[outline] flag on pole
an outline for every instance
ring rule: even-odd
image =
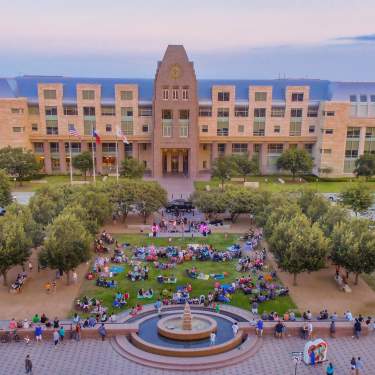
[[[93,130],[93,137],[95,137],[95,140],[96,144],[100,144],[101,142],[100,136],[99,135],[97,131],[95,130]]]
[[[81,137],[79,133],[74,126],[74,124],[69,124],[68,127],[68,131],[70,136],[73,136],[78,138],[81,139]]]
[[[117,128],[117,136],[124,142],[122,143],[128,144],[129,144],[129,143],[126,136],[123,132],[121,128]]]

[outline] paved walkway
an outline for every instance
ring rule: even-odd
[[[157,179],[159,183],[168,193],[168,200],[184,198],[182,199],[188,199],[190,195],[194,192],[194,187],[193,180],[190,178],[182,176],[173,176],[169,177],[164,177]]]
[[[23,373],[23,366],[25,355],[30,354],[34,364],[34,375],[64,375],[69,374],[94,375],[98,374],[107,375],[143,375],[147,374],[162,375],[185,374],[183,375],[197,374],[197,372],[164,371],[137,365],[123,358],[114,351],[109,341],[103,342],[96,340],[85,340],[80,342],[68,341],[59,345],[55,348],[51,342],[45,342],[41,344],[31,344],[27,345],[22,343],[0,344],[0,356],[1,360],[0,375],[18,375]],[[288,339],[278,340],[271,338],[263,338],[264,342],[258,353],[252,358],[232,367],[216,370],[200,371],[202,375],[290,375],[294,374],[294,368],[290,353],[294,351],[303,351],[304,341],[300,339]],[[349,364],[352,356],[362,356],[365,370],[361,374],[374,374],[375,364],[375,357],[373,353],[375,342],[375,335],[357,340],[349,338],[333,340],[328,340],[329,345],[328,360],[333,362],[336,368],[335,375],[350,375]],[[298,375],[324,375],[323,367],[311,368],[300,363],[298,370]]]

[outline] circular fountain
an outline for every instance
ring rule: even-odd
[[[182,317],[176,314],[160,319],[157,324],[158,332],[161,336],[176,340],[187,341],[201,340],[209,337],[212,332],[216,332],[217,328],[217,322],[213,319],[204,315],[195,314],[192,316],[189,303],[186,303]]]

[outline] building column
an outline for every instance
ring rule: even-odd
[[[96,144],[96,150],[95,154],[96,162],[96,172],[99,174],[101,174],[103,170],[102,165],[102,160],[103,156],[102,151],[102,145],[100,144]]]
[[[248,143],[248,157],[250,161],[253,157],[253,143]]]
[[[125,144],[123,142],[119,141],[117,145],[118,149],[118,156],[119,160],[118,160],[120,168],[121,170],[121,164],[122,162],[125,158]]]
[[[65,150],[65,142],[63,141],[59,141],[59,151],[60,167],[60,171],[63,173],[67,173],[66,153]],[[72,162],[70,159],[70,163]]]
[[[225,156],[231,156],[232,154],[232,143],[228,142],[230,143],[226,143],[225,146]]]
[[[179,173],[183,173],[183,153],[184,152],[180,151],[178,157],[178,163],[179,161],[178,167],[178,171]]]
[[[138,161],[139,159],[139,145],[140,147],[139,143],[134,141],[133,143],[132,141],[133,148],[132,152],[133,154],[133,158],[137,159]]]
[[[84,141],[82,141],[81,144],[81,152],[88,151],[88,142]]]
[[[218,144],[217,142],[213,142],[211,145],[211,165],[214,160],[218,158]]]
[[[266,144],[261,144],[260,159],[260,163],[261,173],[264,174],[267,172],[267,163],[268,159],[267,157],[268,149],[268,145]]]
[[[49,142],[47,141],[46,140],[43,144],[44,154],[44,165],[45,173],[50,174],[52,173],[51,159],[50,146]]]
[[[288,150],[289,146],[289,143],[288,142],[284,142],[283,145],[283,152],[287,150]]]
[[[172,158],[170,157],[172,156],[170,151],[167,151],[167,173],[171,173],[172,168],[171,161]]]
[[[365,145],[365,141],[366,127],[361,127],[359,143],[358,156],[360,156],[364,154]]]

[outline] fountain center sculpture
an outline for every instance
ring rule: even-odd
[[[182,329],[185,330],[192,330],[192,317],[190,307],[191,306],[187,303],[186,303],[184,309],[183,316]]]

